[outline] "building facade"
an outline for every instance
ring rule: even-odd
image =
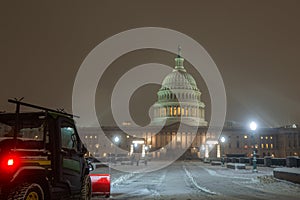
[[[208,132],[208,124],[205,118],[205,104],[201,100],[201,93],[194,79],[186,70],[183,65],[184,61],[179,50],[178,56],[175,59],[175,66],[173,71],[164,78],[162,86],[157,93],[157,101],[154,106],[153,116],[153,120],[150,126],[145,129],[139,129],[132,127],[130,122],[126,122],[123,127],[109,126],[98,128],[79,128],[82,137],[86,145],[92,154],[97,157],[104,157],[111,153],[125,153],[132,154],[134,147],[134,141],[138,139],[143,140],[143,148],[148,150],[153,158],[161,158],[172,157],[175,152],[184,152],[182,157],[189,158],[219,157],[223,155],[237,155],[252,156],[253,150],[257,152],[258,157],[271,156],[277,157],[296,156],[300,156],[300,130],[298,126],[294,125],[290,127],[274,128],[261,128],[253,132],[246,128],[230,126],[225,126],[220,136],[212,132]],[[99,134],[102,130],[108,140],[104,140]],[[157,127],[164,125],[163,127],[157,134]],[[113,140],[118,136],[118,144]],[[219,141],[221,137],[225,138],[224,142]],[[208,142],[209,141],[214,141],[214,145]]]

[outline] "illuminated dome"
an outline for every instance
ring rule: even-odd
[[[190,89],[198,91],[198,89],[195,81],[193,77],[188,73],[187,73],[185,69],[183,71],[182,69],[180,70],[174,69],[173,72],[166,76],[162,83],[162,87],[163,86],[160,90],[174,89]]]
[[[158,100],[154,106],[154,123],[161,123],[165,120],[167,120],[167,123],[172,123],[180,121],[187,124],[191,125],[195,125],[206,126],[205,115],[204,110],[205,104],[201,100],[201,93],[198,88],[195,80],[186,70],[183,65],[184,60],[181,56],[179,51],[178,55],[175,59],[175,67],[173,71],[165,77],[162,83],[162,87],[160,89],[157,94]]]

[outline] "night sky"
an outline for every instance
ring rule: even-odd
[[[182,1],[175,0],[165,1],[61,1],[44,3],[29,1],[2,1],[0,8],[1,41],[0,50],[1,59],[0,98],[0,110],[12,111],[13,107],[6,102],[8,98],[25,97],[25,101],[53,108],[65,108],[68,112],[72,112],[72,89],[77,71],[85,58],[92,49],[110,36],[129,29],[141,27],[162,27],[179,31],[191,37],[200,43],[210,55],[218,67],[223,78],[226,89],[228,105],[227,110],[227,120],[240,122],[244,124],[253,119],[258,121],[262,126],[275,127],[295,123],[300,124],[300,94],[299,90],[300,80],[300,22],[299,1]],[[145,63],[154,62],[165,64],[173,67],[175,54],[162,51],[149,49],[131,52],[114,61],[100,81],[96,97],[99,120],[103,125],[112,124],[112,119],[109,109],[112,89],[119,77],[134,66]],[[147,114],[149,106],[155,102],[158,85],[147,85],[139,89],[132,97],[130,107],[133,119],[139,124],[144,125],[149,121]],[[207,105],[207,121],[210,115],[210,100],[206,86],[201,77],[189,63],[185,62],[186,68],[195,78],[202,93],[202,99]]]

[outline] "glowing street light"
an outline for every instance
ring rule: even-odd
[[[257,125],[256,122],[252,121],[249,126],[250,126],[250,130],[255,131],[257,129]]]
[[[117,145],[119,143],[120,139],[117,135],[114,139],[114,141]]]
[[[253,137],[252,135],[253,139],[253,142],[252,140],[253,144],[253,170],[251,171],[256,172],[257,172],[257,164],[256,166],[257,162],[256,155],[255,145],[254,138],[255,130],[257,129],[257,125],[256,122],[254,122],[252,121],[249,126],[251,131],[253,132]]]
[[[119,136],[115,136],[113,140],[114,140],[115,144],[118,145],[120,141],[120,137]],[[114,161],[116,165],[117,159],[117,148],[115,145],[115,161]]]
[[[221,136],[221,141],[223,144],[226,140],[224,136],[222,138]]]
[[[221,144],[222,155],[221,159],[222,167],[223,167],[225,162],[224,153],[224,144],[226,140],[224,136],[223,136],[220,138]]]

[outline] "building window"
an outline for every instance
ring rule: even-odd
[[[236,143],[237,148],[239,148],[240,147],[239,142],[238,140]]]
[[[269,145],[267,143],[266,146],[267,150],[269,147]]]
[[[262,135],[260,138],[263,139]]]
[[[273,149],[273,144],[270,144],[270,148]]]
[[[271,141],[273,138],[271,135],[270,137]]]
[[[261,148],[263,149],[264,148],[264,144],[261,144]]]
[[[268,137],[268,136],[266,136],[265,138],[267,141]]]

